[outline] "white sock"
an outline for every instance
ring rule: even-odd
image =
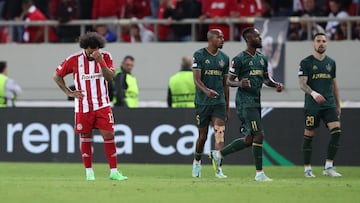
[[[94,168],[86,168],[86,174],[88,174],[94,172],[93,169]]]
[[[114,168],[110,169],[110,171],[111,174],[119,171],[118,170],[117,168]]]
[[[333,167],[333,162],[326,161],[325,164],[325,169]]]
[[[308,170],[312,170],[312,167],[310,166],[304,166],[304,172],[306,172]]]

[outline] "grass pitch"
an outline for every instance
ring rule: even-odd
[[[208,203],[217,202],[224,203],[243,202],[290,203],[297,202],[306,203],[360,202],[360,167],[337,166],[338,171],[344,175],[340,178],[322,177],[322,167],[314,167],[313,171],[317,177],[313,179],[307,179],[303,177],[303,167],[299,166],[286,167],[270,166],[265,167],[267,175],[275,180],[271,182],[257,182],[253,180],[255,172],[253,166],[243,166],[225,165],[223,168],[228,177],[227,179],[215,179],[211,165],[202,165],[202,178],[196,179],[191,177],[192,163],[187,165],[119,164],[119,169],[130,179],[126,181],[112,181],[108,179],[109,172],[107,164],[94,164],[96,180],[90,182],[85,180],[84,170],[82,164],[56,163],[14,163],[0,162],[0,202],[5,203],[66,203],[70,202],[83,203],[90,203],[94,202],[105,203],[117,202],[122,203]]]

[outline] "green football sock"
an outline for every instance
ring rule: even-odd
[[[312,143],[311,145],[313,137],[308,136],[304,135],[303,139],[303,143],[302,147],[304,163],[305,165],[309,165],[311,163],[312,149]]]
[[[341,133],[341,129],[339,128],[333,128],[330,132],[331,137],[328,146],[327,155],[327,159],[330,160],[334,160],[334,158],[336,154],[339,147],[339,141]]]
[[[226,146],[220,151],[223,156],[225,156],[232,153],[239,151],[247,147],[247,146],[244,141],[244,138],[238,138],[234,140],[231,143]]]
[[[262,143],[253,142],[252,151],[254,158],[255,162],[256,170],[261,170],[263,169],[262,166],[263,165],[262,160],[263,162],[262,155],[263,152]]]

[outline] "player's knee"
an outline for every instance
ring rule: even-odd
[[[264,136],[262,135],[254,135],[253,138],[253,143],[262,144],[263,142]]]
[[[251,136],[246,135],[244,138],[244,144],[248,147],[252,145],[253,141],[253,137]]]
[[[224,142],[224,138],[225,126],[214,125],[216,126],[214,126],[215,134],[215,143],[222,143]]]

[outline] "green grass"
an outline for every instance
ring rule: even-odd
[[[0,202],[5,203],[13,202],[20,203],[66,203],[70,202],[83,203],[99,202],[104,203],[116,202],[121,203],[130,203],[134,202],[145,203],[171,203],[175,202],[194,203],[208,203],[217,202],[221,203],[246,202],[286,203],[299,202],[305,203],[360,202],[360,168],[340,166],[336,168],[344,175],[340,179],[321,176],[322,167],[316,167],[312,170],[318,176],[314,179],[307,179],[303,177],[303,167],[299,166],[286,167],[270,166],[265,167],[267,175],[275,180],[271,182],[254,182],[254,166],[239,166],[227,165],[222,168],[229,178],[225,179],[216,179],[210,165],[203,165],[202,178],[198,179],[191,178],[191,164],[187,165],[118,164],[123,173],[129,177],[129,181],[110,181],[108,177],[109,173],[107,164],[95,164],[94,168],[96,176],[96,181],[89,182],[85,180],[84,170],[82,164],[54,163],[8,163],[0,162]]]

